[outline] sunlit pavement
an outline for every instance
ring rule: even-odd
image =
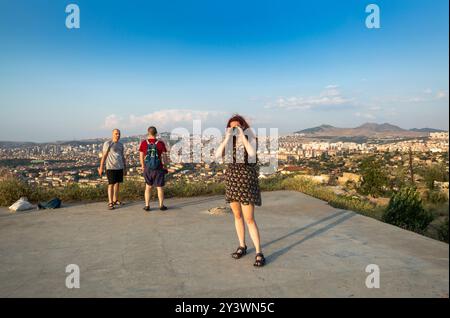
[[[142,211],[143,202],[131,202],[113,211],[107,210],[106,203],[70,204],[62,209],[14,213],[0,208],[0,297],[448,297],[449,279],[449,245],[351,212],[330,207],[327,203],[297,192],[263,192],[263,206],[256,208],[255,214],[267,263],[262,269],[253,267],[255,251],[247,232],[248,255],[237,261],[229,256],[238,246],[232,214],[210,215],[207,209],[225,204],[223,196],[186,198],[165,200],[169,210],[164,213],[158,210],[154,201],[150,213]],[[66,285],[66,267],[69,263],[78,265],[80,272],[80,288],[69,289]],[[379,288],[368,288],[366,284],[367,276],[377,274],[365,271],[368,264],[375,264],[379,269]]]

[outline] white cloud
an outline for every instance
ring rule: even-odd
[[[428,88],[423,91],[423,92],[416,95],[410,96],[396,96],[385,98],[376,99],[382,103],[423,103],[444,100],[448,100],[448,91],[441,90],[441,91],[434,92],[432,89]]]
[[[106,117],[102,126],[102,128],[108,129],[112,129],[116,128],[120,125],[121,121],[121,118],[114,114],[111,114]]]
[[[324,106],[334,106],[347,105],[353,101],[353,99],[349,99],[343,96],[340,91],[339,86],[335,85],[328,85],[318,96],[300,97],[295,96],[291,97],[280,97],[275,101],[265,106],[265,108],[280,108],[289,110],[298,109],[302,110],[309,109],[315,109]]]
[[[164,126],[170,124],[175,124],[185,122],[192,122],[192,120],[207,120],[214,113],[206,111],[185,110],[179,109],[170,109],[164,110],[157,111],[143,115],[139,115],[137,116],[133,114],[129,116],[129,123],[132,125],[155,125]]]
[[[192,129],[193,120],[201,120],[204,128],[211,124],[218,124],[225,125],[226,121],[231,114],[226,112],[214,111],[203,111],[187,109],[164,109],[141,115],[131,114],[128,116],[128,120],[123,120],[115,114],[109,115],[105,118],[102,128],[106,128],[110,129],[115,128],[127,129],[129,131],[146,131],[147,127],[151,125],[155,126],[160,130],[170,130],[177,127],[185,127],[189,129]]]
[[[436,99],[441,100],[449,99],[448,98],[448,92],[444,91],[439,91],[438,93],[437,91],[436,98]]]
[[[354,114],[356,115],[355,116],[364,118],[369,119],[374,119],[377,117],[370,113],[364,113],[358,112]]]
[[[427,89],[423,92],[425,96],[422,96],[412,97],[407,100],[409,102],[429,102],[435,100],[444,100],[448,99],[448,92],[446,91],[437,91],[434,95],[432,90],[431,89]]]
[[[427,101],[424,98],[420,97],[412,97],[408,99],[407,102],[417,103]]]

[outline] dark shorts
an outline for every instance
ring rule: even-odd
[[[123,182],[123,177],[124,173],[122,168],[121,170],[106,170],[107,180],[108,178],[108,184],[112,184],[121,183]]]
[[[148,169],[146,168],[144,172],[144,178],[147,185],[159,187],[163,187],[165,184],[165,171],[161,169],[153,170]]]

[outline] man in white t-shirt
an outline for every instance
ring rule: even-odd
[[[103,167],[106,161],[106,173],[108,180],[108,200],[109,198],[108,209],[113,210],[115,206],[119,206],[123,203],[119,199],[119,184],[123,182],[123,178],[126,173],[126,160],[124,154],[124,147],[120,140],[121,133],[119,129],[114,129],[112,133],[112,140],[105,142],[103,146],[102,157],[99,169],[98,170],[99,175],[102,176],[103,171]]]

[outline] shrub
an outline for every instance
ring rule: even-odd
[[[7,179],[0,182],[0,206],[8,206],[12,204],[16,201],[22,196],[27,197],[30,201],[30,197],[32,193],[31,187],[24,182],[16,179]]]
[[[433,218],[432,214],[424,209],[422,202],[416,189],[412,187],[405,187],[391,197],[387,208],[383,215],[382,219],[383,221],[400,227],[406,229],[420,233],[423,233]]]
[[[104,185],[97,186],[81,187],[77,184],[70,184],[63,188],[54,189],[53,196],[59,197],[63,201],[95,201],[105,199],[107,198],[107,187]]]
[[[375,205],[367,201],[363,201],[358,197],[354,197],[335,194],[333,191],[324,186],[320,185],[300,176],[288,178],[282,181],[282,188],[286,190],[291,190],[298,191],[328,202],[332,207],[350,210],[379,219],[381,218],[381,213]]]
[[[206,195],[225,194],[225,187],[223,183],[212,183],[208,184],[201,182],[192,183],[188,183],[184,181],[179,181],[172,183],[168,184],[165,190],[165,195],[168,197],[190,197],[195,196]]]
[[[261,191],[272,191],[281,190],[283,189],[282,185],[282,181],[286,178],[284,176],[280,175],[276,175],[264,179],[260,179],[259,183]]]
[[[144,193],[145,187],[144,182],[135,181],[129,180],[127,180],[121,185],[120,192],[121,195],[124,200],[136,200],[141,199],[144,197]]]
[[[449,243],[449,218],[447,217],[444,222],[441,223],[438,228],[438,236],[439,240]]]
[[[423,167],[423,168],[419,170],[419,174],[424,178],[424,181],[427,186],[430,190],[434,190],[434,181],[445,182],[449,181],[449,177],[448,175],[447,168],[444,163],[440,163],[438,164],[432,164],[431,166]]]
[[[435,204],[442,203],[444,203],[448,201],[448,197],[446,193],[436,190],[426,190],[424,194],[424,200],[427,202]]]

